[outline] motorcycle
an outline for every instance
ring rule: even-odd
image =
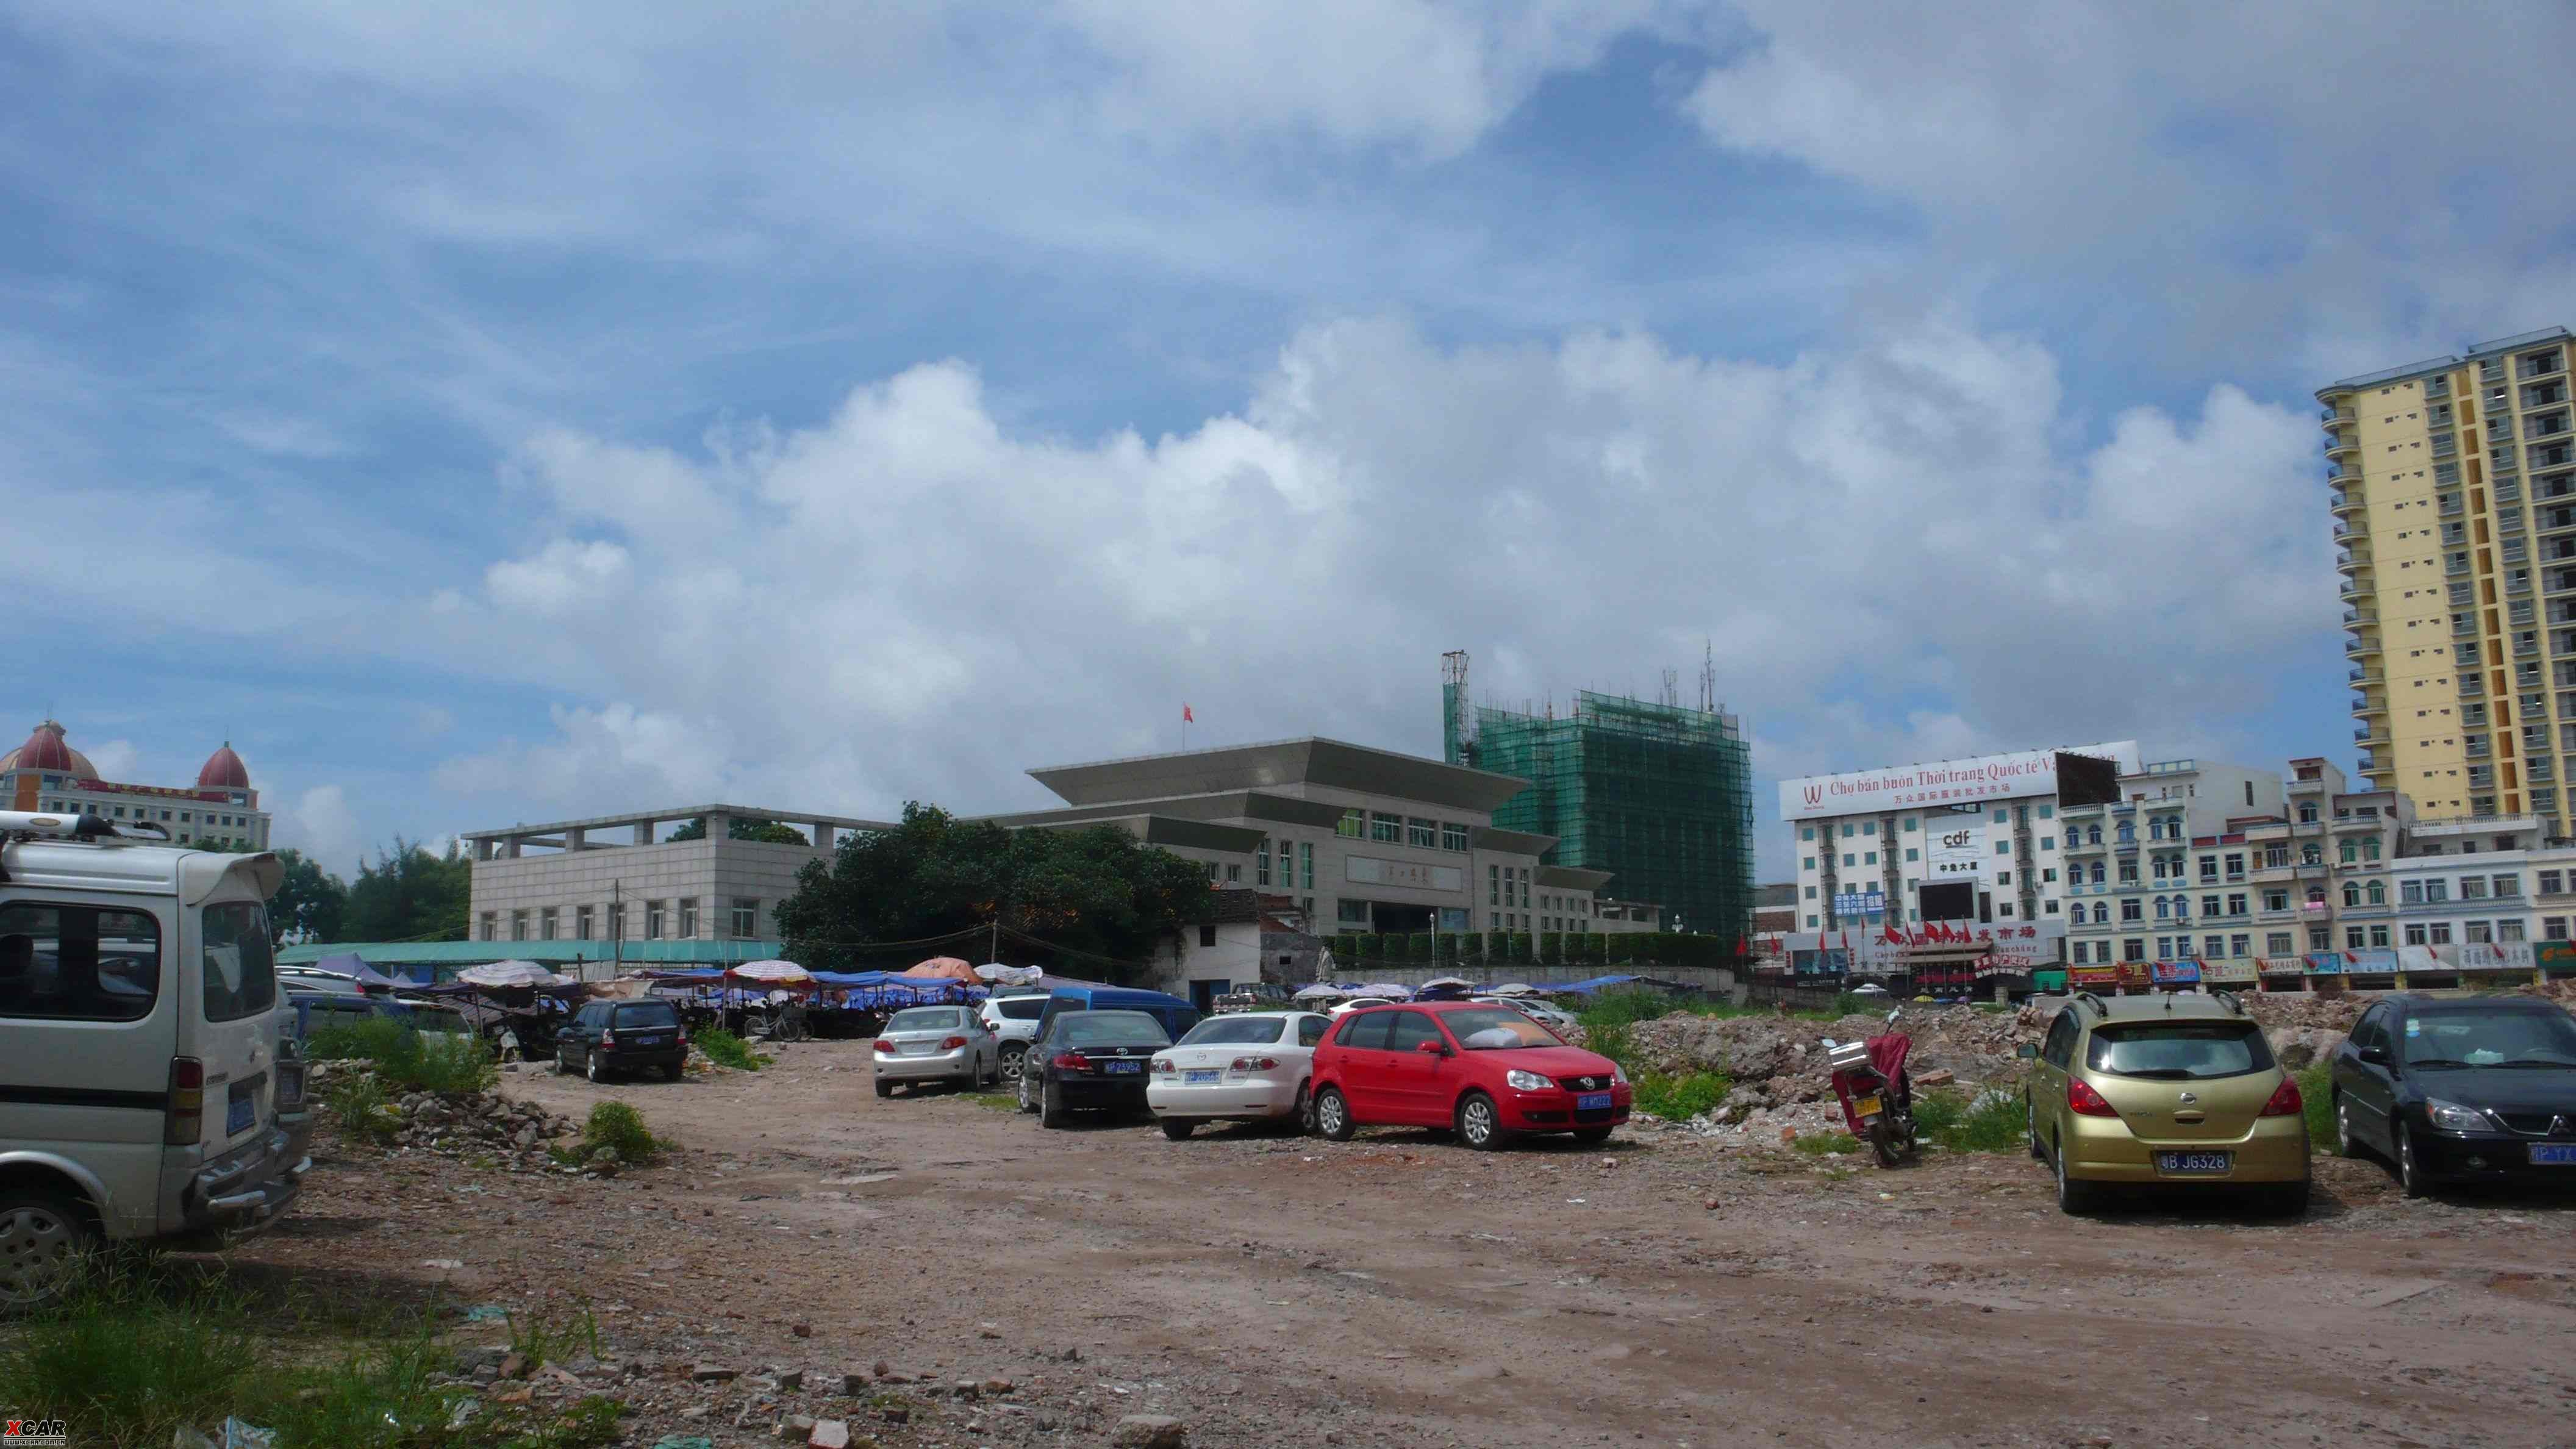
[[[1896,1167],[1916,1146],[1912,1088],[1907,1063],[1911,1048],[1911,1037],[1893,1028],[1902,1008],[1887,1014],[1888,1031],[1862,1041],[1840,1042],[1824,1038],[1832,1084],[1852,1136],[1868,1143],[1881,1167]]]

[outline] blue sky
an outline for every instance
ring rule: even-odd
[[[991,5],[922,0],[839,16],[798,7],[571,5],[479,14],[277,1],[197,14],[33,1],[0,19],[0,484],[21,526],[16,602],[34,662],[12,718],[59,714],[78,743],[152,781],[179,778],[229,735],[295,842],[345,869],[382,841],[708,797],[873,815],[919,797],[974,811],[1040,803],[1026,766],[1176,747],[1184,699],[1204,744],[1315,733],[1436,751],[1438,654],[1470,649],[1481,692],[1508,703],[1692,676],[1707,639],[1768,780],[1905,759],[2105,738],[2254,762],[2350,750],[2312,389],[2327,379],[2573,318],[2566,150],[2546,141],[2572,25],[2559,9],[2505,9],[2463,28],[2396,4],[2169,13],[2068,1],[1903,10],[1834,3]]]

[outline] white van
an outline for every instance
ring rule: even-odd
[[[40,1303],[61,1290],[80,1254],[106,1240],[209,1247],[272,1223],[292,1202],[310,1162],[301,1152],[301,1063],[280,1060],[279,999],[265,905],[283,876],[273,854],[232,855],[172,847],[90,817],[0,811],[0,1311]],[[280,1076],[288,1078],[289,1121],[278,1119]]]

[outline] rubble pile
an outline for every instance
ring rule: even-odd
[[[389,1146],[418,1150],[456,1159],[495,1158],[514,1171],[554,1169],[547,1145],[578,1136],[578,1126],[569,1118],[550,1114],[538,1103],[509,1100],[497,1092],[447,1093],[408,1092],[390,1100],[385,1107]],[[307,1090],[319,1097],[334,1079],[365,1069],[361,1063],[314,1062]]]

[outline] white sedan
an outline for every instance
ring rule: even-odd
[[[1513,997],[1477,997],[1472,999],[1479,1004],[1510,1007],[1555,1030],[1562,1031],[1577,1024],[1573,1016],[1547,1002],[1531,998]]]
[[[927,1006],[901,1010],[892,1015],[872,1045],[876,1095],[887,1097],[897,1084],[942,1081],[962,1090],[998,1082],[1001,1073],[999,1041],[972,1009],[962,1006]]]
[[[1337,1018],[1352,1011],[1367,1007],[1388,1005],[1393,1004],[1389,999],[1370,996],[1362,996],[1348,999],[1337,1003],[1329,1009],[1329,1015]]]
[[[1231,1120],[1286,1121],[1303,1128],[1310,1106],[1311,1067],[1315,1047],[1332,1022],[1326,1015],[1299,1011],[1258,1011],[1208,1017],[1195,1025],[1174,1045],[1155,1052],[1146,1089],[1147,1104],[1170,1139],[1188,1138],[1200,1123]]]

